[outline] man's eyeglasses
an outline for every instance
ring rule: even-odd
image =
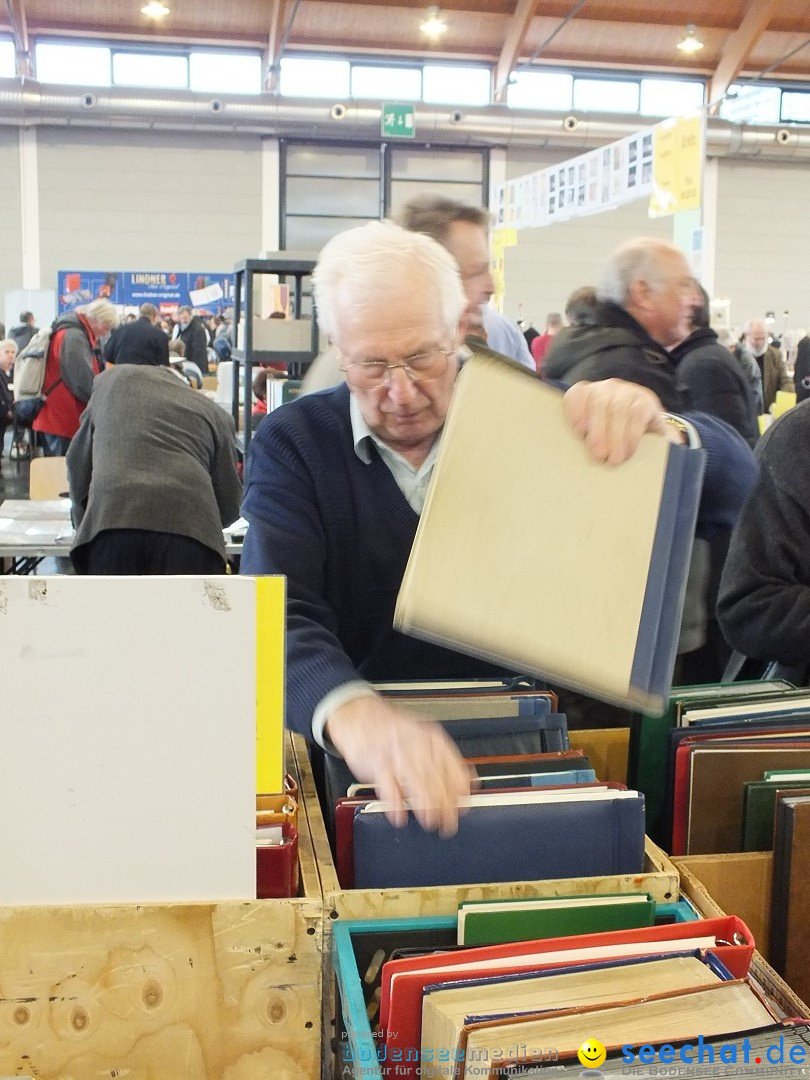
[[[380,387],[389,383],[393,370],[402,369],[411,381],[416,383],[429,381],[440,377],[447,369],[449,358],[454,355],[454,350],[437,348],[420,354],[416,354],[401,363],[391,364],[381,360],[365,360],[353,362],[340,367],[349,384],[358,389],[372,389]]]

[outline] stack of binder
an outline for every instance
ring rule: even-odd
[[[576,1053],[586,1039],[602,1041],[610,1058],[627,1046],[715,1038],[728,1041],[745,1032],[793,1039],[784,1014],[749,974],[755,945],[748,927],[735,916],[701,920],[687,902],[656,906],[644,895],[621,898],[594,895],[574,898],[538,898],[533,902],[541,920],[549,916],[548,926],[567,922],[567,936],[545,936],[478,947],[453,948],[437,927],[445,920],[401,920],[388,924],[395,947],[389,950],[372,1000],[380,1005],[373,1015],[382,1075],[415,1079],[419,1076],[502,1077],[542,1074],[546,1066],[581,1068]],[[501,926],[522,914],[512,900],[494,904],[493,922]],[[593,931],[608,918],[631,924],[630,928]],[[470,912],[462,912],[457,933],[465,936]]]
[[[551,692],[471,683],[463,685],[389,685],[377,688],[423,715],[441,722],[462,751],[477,777],[474,793],[462,803],[458,834],[449,839],[424,831],[412,817],[402,829],[391,825],[373,790],[353,785],[335,807],[336,869],[343,888],[393,888],[640,873],[644,862],[644,797],[616,783],[600,783],[585,754],[570,750],[565,716],[554,711],[557,701]]]

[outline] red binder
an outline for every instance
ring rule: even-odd
[[[256,847],[257,880],[256,887],[256,899],[285,898],[296,896],[298,892],[299,866],[298,859],[298,833],[296,827],[288,823],[281,825],[282,833],[282,844]]]
[[[425,986],[492,975],[504,975],[529,970],[541,970],[630,956],[639,956],[662,951],[662,943],[707,938],[713,938],[711,950],[736,978],[745,978],[756,945],[747,926],[735,915],[717,918],[628,930],[516,943],[399,959],[385,963],[382,973],[380,1009],[380,1029],[387,1046],[387,1032],[393,1032],[389,1047],[404,1051],[420,1048],[422,994]],[[401,1076],[416,1080],[418,1061],[408,1063],[404,1052],[398,1062]],[[542,955],[566,952],[567,957],[543,963]],[[623,945],[639,948],[618,952]],[[695,947],[684,943],[684,950]],[[583,950],[595,950],[583,956]]]

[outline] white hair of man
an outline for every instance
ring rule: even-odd
[[[313,274],[313,289],[320,328],[331,341],[335,339],[340,309],[350,305],[353,311],[378,310],[389,302],[401,304],[403,289],[416,269],[421,287],[438,298],[442,326],[450,336],[456,332],[466,301],[456,260],[438,242],[426,235],[409,231],[389,221],[374,221],[340,233],[329,241],[322,250]]]
[[[94,301],[78,310],[96,329],[101,336],[117,326],[119,322],[119,314],[109,300],[102,298]]]
[[[597,300],[610,301],[623,307],[627,302],[633,282],[642,280],[655,291],[665,286],[667,279],[666,265],[673,255],[682,257],[680,250],[670,243],[652,237],[639,237],[626,242],[614,251],[603,271],[602,277],[597,289]]]

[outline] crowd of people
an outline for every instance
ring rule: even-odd
[[[442,198],[421,195],[406,207],[397,222],[374,222],[342,232],[323,247],[313,277],[314,300],[326,347],[311,369],[307,394],[261,418],[252,441],[246,487],[242,493],[233,420],[177,370],[178,357],[204,374],[217,338],[189,308],[179,308],[172,341],[151,304],[118,328],[116,310],[103,298],[56,322],[48,345],[42,406],[33,424],[51,453],[65,453],[77,530],[71,557],[78,573],[217,573],[226,570],[223,531],[241,512],[249,523],[241,559],[242,573],[284,575],[287,583],[286,722],[320,749],[327,785],[344,792],[348,778],[373,783],[399,823],[410,806],[424,827],[452,833],[470,779],[460,755],[439,725],[393,705],[373,691],[375,681],[521,675],[394,631],[394,605],[434,467],[457,373],[471,350],[487,350],[534,370],[561,387],[567,422],[593,460],[618,465],[632,456],[646,432],[706,455],[706,466],[679,650],[680,678],[691,682],[719,680],[732,646],[760,659],[803,657],[810,620],[810,578],[801,556],[810,517],[810,487],[795,464],[810,426],[805,405],[778,422],[757,445],[758,418],[793,381],[763,322],[752,320],[734,349],[710,327],[709,301],[677,247],[651,238],[632,239],[612,253],[597,284],[580,288],[532,342],[487,303],[492,294],[486,213]],[[0,426],[14,415],[7,384],[18,342],[0,342]],[[809,341],[797,349],[796,378],[810,383]],[[254,382],[259,412],[266,397],[266,371]],[[482,431],[496,455],[498,433]],[[19,330],[36,332],[33,319],[22,318]]]

